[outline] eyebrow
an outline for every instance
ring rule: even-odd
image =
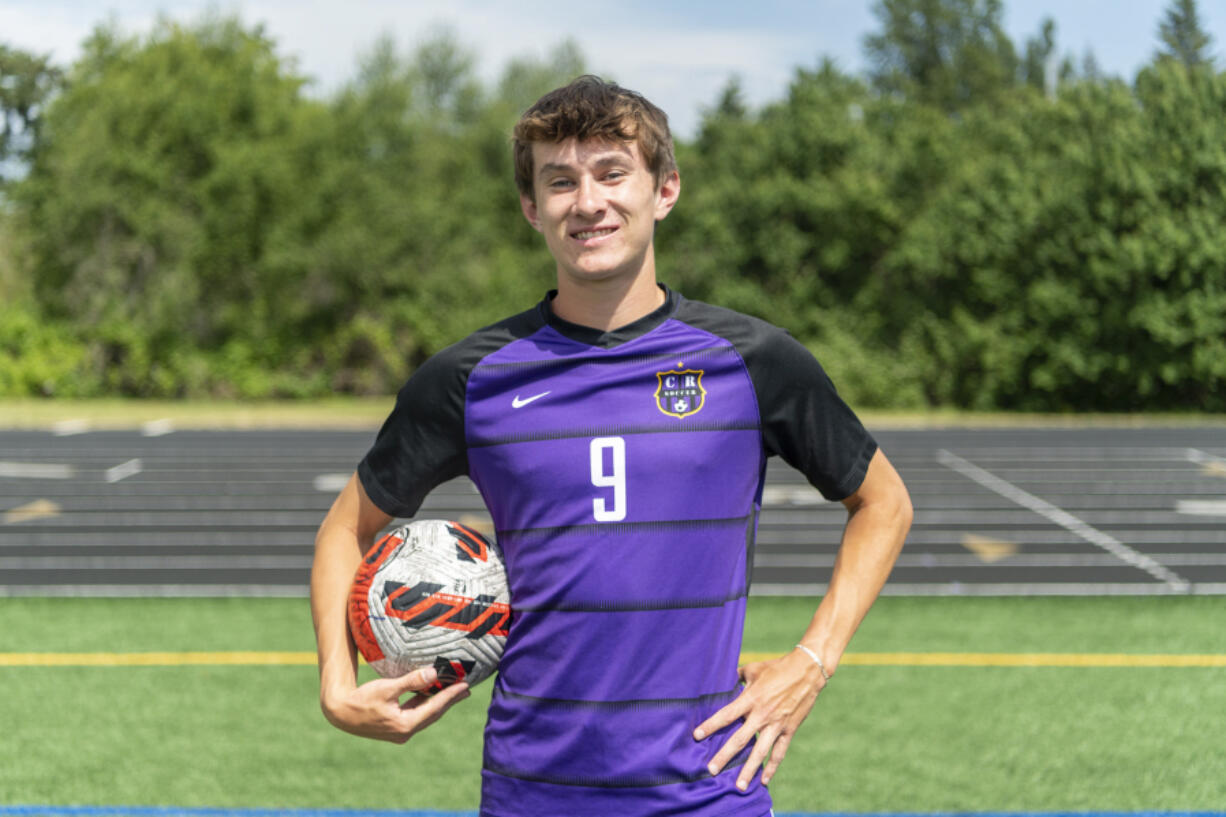
[[[603,168],[615,164],[631,164],[629,159],[619,153],[615,153],[599,158],[593,163],[596,168]],[[541,176],[554,172],[570,172],[575,170],[575,166],[567,163],[557,163],[552,162],[542,165],[536,175]]]

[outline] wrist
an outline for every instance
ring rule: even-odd
[[[793,651],[798,651],[808,657],[813,662],[826,684],[830,681],[833,673],[827,669],[827,665],[822,659],[818,652],[810,648],[802,643],[798,643]]]
[[[344,673],[340,673],[332,677],[328,675],[321,676],[320,689],[320,703],[325,712],[334,711],[341,707],[351,694],[357,687],[356,678],[348,677]]]

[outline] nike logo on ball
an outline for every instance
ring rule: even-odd
[[[512,407],[516,409],[520,408],[551,393],[550,391],[546,391],[527,398],[521,399],[517,394],[512,402]]]

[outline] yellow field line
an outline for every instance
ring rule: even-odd
[[[1154,667],[1160,668],[1226,667],[1226,654],[1038,653],[864,652],[844,655],[841,664],[850,666],[1033,667]],[[316,652],[231,651],[227,652],[45,653],[0,653],[0,667],[55,667],[78,666],[108,667],[131,666],[315,666]],[[743,653],[742,662],[758,661],[776,657],[779,653]]]

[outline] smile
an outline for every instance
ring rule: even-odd
[[[611,234],[618,228],[614,227],[595,230],[583,231],[572,233],[573,237],[580,240],[585,240],[602,237]]]

